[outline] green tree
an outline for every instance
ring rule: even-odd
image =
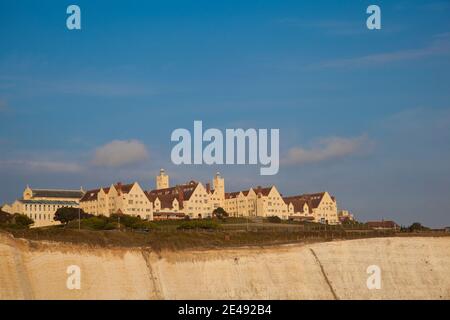
[[[267,218],[267,222],[272,223],[280,223],[282,222],[281,218],[280,218],[277,216],[270,216],[268,217]]]
[[[27,228],[31,225],[34,224],[34,220],[25,215],[16,213],[13,217],[12,219],[13,223],[17,225],[18,226]]]
[[[213,213],[213,217],[218,217],[216,218],[223,219],[229,217],[229,214],[221,207],[217,207],[219,208],[214,209],[212,213]]]
[[[424,226],[420,223],[419,222],[415,222],[409,226],[408,229],[410,232],[421,231],[425,231],[429,230],[429,228]]]
[[[92,215],[85,213],[82,209],[70,207],[62,207],[57,210],[55,214],[54,219],[55,221],[59,221],[64,224],[66,224],[71,221],[79,218],[83,219],[92,217]]]

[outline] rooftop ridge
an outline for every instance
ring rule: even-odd
[[[32,190],[41,191],[70,191],[79,192],[84,190],[81,189],[57,189],[41,188],[34,188],[28,187]]]

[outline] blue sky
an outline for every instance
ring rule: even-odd
[[[90,188],[118,181],[139,181],[145,188],[153,188],[155,175],[161,166],[167,169],[175,184],[193,178],[206,182],[218,169],[225,176],[228,192],[254,185],[276,184],[284,195],[327,190],[336,195],[340,206],[352,210],[360,220],[391,218],[405,225],[417,220],[432,226],[450,225],[450,18],[450,1],[123,1],[5,1],[0,2],[0,181],[0,202],[10,202],[20,195],[26,183],[36,187]],[[202,120],[205,128],[280,128],[281,167],[278,176],[266,177],[259,176],[259,166],[175,166],[170,164],[170,133],[177,128],[192,128],[194,120]],[[382,9],[382,30],[370,32],[366,27],[366,7],[377,3]],[[69,31],[66,27],[66,7],[75,3],[81,7],[82,31]],[[103,161],[111,153],[116,162]]]

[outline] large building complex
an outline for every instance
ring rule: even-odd
[[[281,195],[275,186],[267,187],[263,187],[257,186],[259,187],[237,192],[226,193],[225,198],[225,205],[224,209],[232,216],[238,217],[255,216],[259,216],[263,217],[270,216],[278,216],[283,219],[288,219],[288,214],[287,207]]]
[[[152,190],[145,190],[136,182],[129,184],[116,183],[109,186],[86,191],[80,190],[45,190],[26,188],[23,194],[23,198],[18,200],[11,206],[4,206],[3,210],[12,213],[24,213],[35,220],[35,226],[51,225],[56,223],[53,219],[55,211],[61,207],[80,207],[85,213],[109,216],[115,213],[136,216],[150,220],[190,218],[194,219],[211,217],[214,210],[221,207],[232,217],[260,217],[277,216],[282,219],[286,219],[333,224],[339,223],[336,199],[327,192],[299,195],[284,197],[275,186],[264,187],[258,186],[235,192],[225,192],[225,179],[218,173],[214,176],[211,189],[210,183],[204,184],[194,181],[170,187],[169,176],[162,168],[156,179],[156,188]]]
[[[156,215],[173,212],[174,213],[183,213],[191,218],[203,218],[211,216],[212,211],[210,195],[205,187],[200,182],[190,181],[189,183],[168,188],[151,190],[147,193],[148,197],[153,204],[154,211]]]
[[[327,192],[320,192],[322,193],[304,194],[296,196],[285,197],[283,201],[288,205],[289,217],[291,219],[310,220],[316,222],[330,224],[336,224],[340,223],[338,216],[337,206],[335,198]]]
[[[83,210],[85,212],[90,214],[110,216],[111,214],[118,213],[136,216],[150,220],[153,220],[153,211],[152,204],[149,200],[146,194],[137,182],[130,184],[123,184],[119,182],[110,186],[92,190],[87,190],[80,202],[80,206]]]
[[[82,188],[79,190],[33,189],[28,186],[24,190],[22,198],[18,199],[11,205],[6,205],[2,207],[2,210],[11,214],[17,213],[26,215],[34,220],[35,222],[33,226],[36,227],[59,224],[59,222],[54,220],[54,215],[57,210],[62,207],[73,207],[78,208],[80,201],[84,194]]]

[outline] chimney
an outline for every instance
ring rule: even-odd
[[[206,183],[206,189],[207,193],[210,193],[211,190],[210,183]]]
[[[116,186],[117,188],[118,193],[120,196],[122,189],[122,183],[121,182],[117,182]]]

